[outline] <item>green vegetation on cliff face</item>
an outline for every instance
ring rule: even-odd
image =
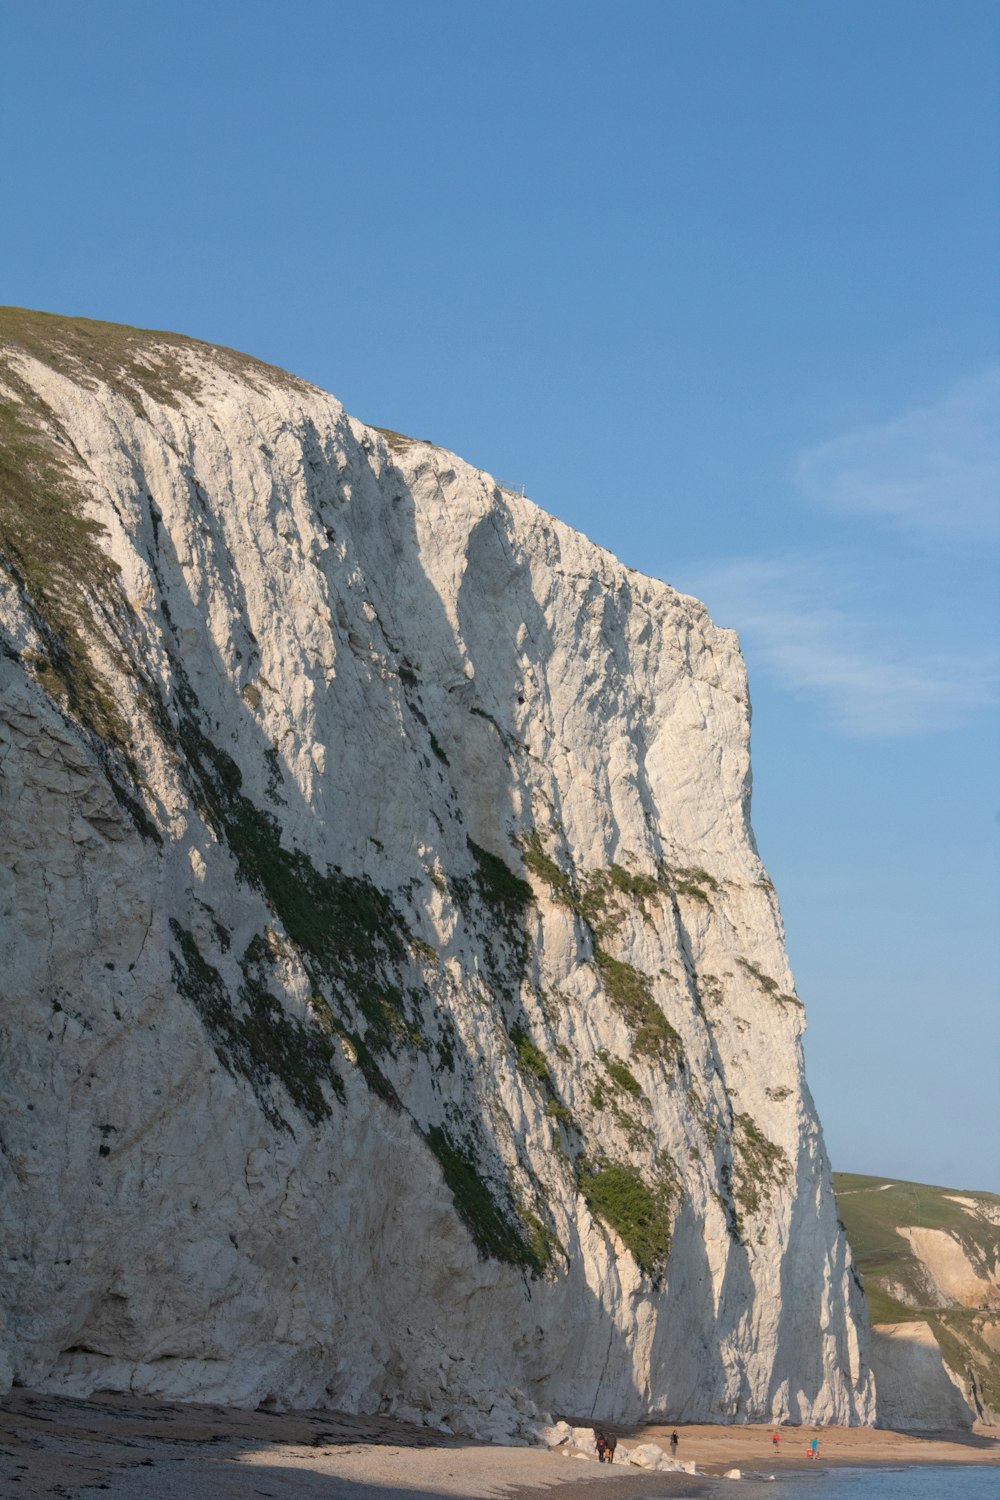
[[[0,564],[22,596],[41,645],[24,655],[24,663],[62,710],[90,733],[101,750],[115,795],[143,834],[160,837],[134,792],[138,778],[129,731],[107,677],[108,654],[123,666],[134,624],[131,609],[119,584],[119,569],[100,543],[106,529],[88,514],[82,468],[76,463],[51,410],[20,372],[19,361],[35,360],[86,389],[102,382],[141,413],[144,397],[175,408],[183,395],[196,395],[198,385],[184,356],[185,350],[202,346],[183,336],[11,307],[0,307]],[[212,351],[219,363],[248,379],[268,368],[226,349]],[[268,369],[269,378],[290,381],[294,378]]]
[[[672,893],[670,883],[630,870],[616,863],[606,869],[577,873],[572,879],[545,850],[538,830],[517,840],[527,870],[548,886],[551,898],[572,909],[589,932],[593,948],[594,962],[606,994],[634,1031],[633,1052],[683,1067],[683,1041],[653,998],[651,979],[634,966],[609,952],[607,945],[621,930],[638,920],[653,922],[653,914]],[[532,888],[518,881],[529,893]]]
[[[219,971],[204,958],[193,935],[171,918],[170,926],[176,946],[172,951],[174,979],[179,991],[195,1006],[211,1036],[219,1059],[232,1074],[247,1078],[266,1117],[277,1127],[289,1128],[273,1101],[272,1082],[279,1079],[292,1101],[314,1126],[332,1113],[324,1086],[342,1097],[343,1087],[335,1069],[335,1050],[330,1036],[319,1027],[308,1027],[288,1015],[268,989],[261,960],[265,945],[255,940],[242,961],[245,982],[240,988],[243,1012],[236,1012]]]
[[[677,1196],[677,1188],[672,1171],[661,1169],[652,1185],[645,1180],[637,1167],[629,1164],[602,1162],[591,1168],[581,1162],[579,1170],[580,1189],[591,1212],[606,1222],[620,1237],[645,1275],[657,1281],[665,1269],[671,1246],[673,1205]]]
[[[425,1133],[425,1139],[440,1163],[446,1184],[451,1192],[456,1210],[466,1226],[481,1256],[507,1262],[535,1275],[542,1275],[559,1245],[555,1238],[536,1215],[519,1212],[509,1192],[484,1180],[469,1149],[440,1126],[432,1126]]]
[[[51,413],[4,359],[0,319],[0,564],[22,594],[42,644],[40,649],[26,654],[26,664],[50,694],[100,740],[125,751],[129,735],[112,695],[88,648],[94,610],[101,610],[112,625],[124,604],[117,586],[118,569],[98,544],[105,528],[85,514],[85,494],[51,433]]]
[[[833,1175],[839,1212],[864,1282],[871,1322],[881,1324],[921,1321],[931,1326],[945,1361],[964,1383],[972,1370],[982,1404],[1000,1413],[1000,1195],[949,1189],[930,1185],[839,1172]],[[936,1275],[935,1249],[951,1250],[947,1242],[936,1237],[945,1234],[956,1248],[948,1257],[963,1256],[969,1268],[965,1292],[953,1282],[955,1261]],[[918,1230],[912,1241],[903,1231]],[[923,1237],[919,1231],[936,1231]],[[918,1252],[924,1244],[926,1257]]]

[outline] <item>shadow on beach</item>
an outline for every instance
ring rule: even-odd
[[[711,1493],[711,1484],[685,1475],[663,1475],[563,1458],[540,1448],[498,1446],[461,1439],[380,1416],[353,1416],[340,1413],[247,1411],[209,1404],[178,1404],[117,1395],[80,1399],[16,1389],[0,1403],[0,1483],[4,1497],[33,1500],[59,1495],[65,1500],[87,1500],[99,1489],[111,1500],[187,1500],[204,1494],[214,1500],[248,1500],[253,1497],[293,1500],[330,1495],[345,1500],[457,1500],[461,1497],[525,1496],[556,1486],[567,1500],[588,1493],[602,1480],[623,1500],[649,1496],[696,1497]]]
[[[679,1457],[697,1463],[698,1475],[644,1471],[619,1462],[612,1466],[536,1447],[510,1447],[474,1442],[380,1416],[355,1416],[337,1412],[246,1411],[212,1404],[178,1404],[118,1395],[99,1395],[87,1400],[15,1389],[0,1404],[0,1493],[12,1500],[87,1500],[99,1489],[111,1500],[186,1500],[205,1495],[214,1500],[305,1500],[323,1495],[348,1500],[475,1500],[475,1496],[525,1500],[541,1491],[558,1488],[560,1500],[588,1500],[604,1493],[620,1500],[718,1495],[726,1469],[739,1467],[745,1480],[839,1467],[868,1468],[949,1464],[1000,1465],[1000,1434],[959,1432],[903,1433],[867,1428],[783,1428],[780,1456],[771,1451],[770,1428],[757,1425],[719,1427],[679,1425]],[[667,1451],[671,1428],[651,1425],[617,1432],[625,1443],[655,1442]],[[808,1460],[807,1445],[815,1434],[820,1444],[818,1464]]]

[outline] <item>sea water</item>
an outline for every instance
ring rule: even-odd
[[[1000,1500],[1000,1465],[966,1466],[957,1464],[925,1467],[873,1468],[840,1468],[813,1473],[800,1471],[779,1473],[770,1481],[746,1473],[743,1482],[726,1486],[726,1492],[743,1500],[762,1500],[766,1494],[772,1500]]]

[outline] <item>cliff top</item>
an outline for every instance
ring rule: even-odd
[[[198,380],[184,353],[200,353],[245,379],[264,376],[270,381],[307,390],[307,383],[281,369],[224,346],[218,346],[184,335],[3,305],[0,309],[0,345],[16,348],[76,380],[100,379],[132,400],[137,386],[165,405],[176,405],[177,394],[197,395]]]

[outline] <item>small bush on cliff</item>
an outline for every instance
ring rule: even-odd
[[[557,863],[544,851],[540,834],[536,831],[521,837],[517,842],[525,865],[531,873],[549,885],[555,898],[567,899],[571,893],[570,879]]]
[[[785,1151],[767,1138],[750,1115],[743,1112],[735,1118],[734,1142],[733,1195],[741,1213],[756,1214],[777,1186],[789,1177],[791,1170],[791,1164]]]
[[[510,1037],[515,1049],[520,1066],[545,1085],[549,1085],[551,1081],[548,1064],[544,1055],[520,1025],[515,1024],[510,1030]]]
[[[508,917],[521,915],[533,902],[534,897],[530,884],[514,873],[505,861],[468,838],[467,845],[476,863],[475,881],[480,897],[488,905],[498,909]]]
[[[643,1098],[643,1091],[637,1080],[625,1064],[618,1059],[609,1057],[605,1052],[601,1057],[608,1075],[617,1086],[635,1098]]]
[[[599,947],[595,947],[595,962],[606,992],[635,1031],[633,1050],[641,1055],[653,1056],[681,1063],[683,1059],[683,1045],[680,1037],[652,998],[650,980],[631,965],[612,957]]]

